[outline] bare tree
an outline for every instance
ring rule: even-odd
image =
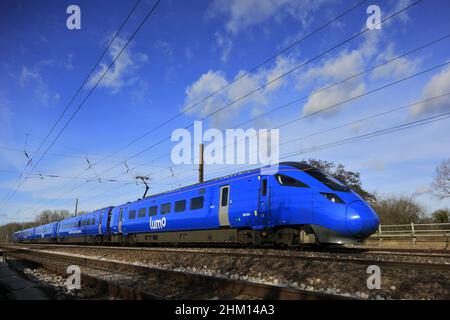
[[[442,161],[440,165],[436,167],[436,175],[432,183],[433,191],[434,195],[441,199],[450,198],[450,158]]]
[[[434,211],[432,215],[434,222],[439,223],[448,223],[450,220],[450,210],[448,209],[440,209],[435,211]]]
[[[376,195],[367,191],[363,188],[359,172],[354,172],[346,169],[343,164],[336,164],[332,162],[324,160],[315,159],[311,159],[306,160],[307,163],[322,170],[326,172],[337,179],[343,182],[357,193],[367,201],[371,203],[376,202]]]
[[[379,200],[375,203],[372,206],[379,216],[382,224],[399,224],[418,223],[422,222],[425,217],[424,208],[410,197],[402,196],[399,197],[393,196],[388,198]]]
[[[39,225],[45,224],[53,222],[62,220],[69,217],[70,213],[66,210],[44,210],[35,218],[35,222]]]

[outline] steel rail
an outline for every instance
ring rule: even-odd
[[[65,268],[55,270],[54,266],[58,264],[69,265],[73,264],[99,270],[114,270],[115,274],[124,272],[141,275],[153,275],[161,279],[169,279],[178,281],[182,281],[215,289],[220,288],[221,291],[226,291],[230,292],[235,296],[243,295],[265,299],[296,300],[343,300],[356,299],[350,297],[312,291],[295,289],[286,287],[252,282],[232,279],[227,278],[173,270],[133,264],[117,261],[108,260],[77,256],[67,254],[44,252],[38,250],[26,248],[14,249],[8,246],[8,255],[14,257],[31,261],[42,265],[46,268],[59,272]],[[155,294],[140,290],[135,290],[126,287],[120,289],[130,292],[131,297],[158,299],[165,299],[167,298]]]

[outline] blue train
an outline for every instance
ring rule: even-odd
[[[262,245],[267,244],[291,245],[312,244],[340,244],[358,242],[368,237],[378,229],[379,217],[362,198],[343,183],[319,169],[300,162],[284,162],[279,164],[277,172],[272,174],[266,174],[260,169],[250,170],[165,192],[114,207],[108,207],[89,213],[14,233],[14,242],[58,243],[123,244],[178,243],[228,243]]]

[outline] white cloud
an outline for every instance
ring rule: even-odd
[[[58,102],[60,97],[59,93],[52,93],[43,78],[40,71],[41,66],[45,65],[49,65],[53,62],[47,60],[46,61],[42,61],[33,67],[22,66],[21,71],[19,75],[19,83],[21,87],[27,87],[29,86],[34,88],[33,93],[38,100],[44,105],[46,106],[52,103]]]
[[[64,64],[64,68],[65,66],[66,70],[71,71],[74,69],[73,61],[74,55],[73,53],[69,53],[67,57],[67,60]]]
[[[228,37],[218,32],[217,31],[214,35],[216,39],[216,43],[218,47],[222,49],[221,61],[225,63],[228,59],[229,54],[232,49],[233,45],[233,41]]]
[[[373,80],[382,79],[397,79],[415,73],[419,64],[420,64],[420,59],[411,59],[405,56],[374,70],[371,76]],[[390,44],[385,51],[378,54],[377,59],[381,63],[389,60],[393,58],[397,55],[394,51],[393,44]]]
[[[353,97],[363,94],[366,90],[365,84],[363,82],[353,81],[349,81],[339,86],[335,86],[331,88],[313,95],[312,94],[303,108],[303,114],[307,115],[321,110],[334,105],[339,102],[344,101]],[[320,114],[324,115],[330,115],[336,113],[336,109],[330,109]]]
[[[187,60],[190,61],[192,59],[193,55],[192,49],[188,47],[187,46],[184,50],[184,53]]]
[[[309,81],[313,80],[317,82],[329,80],[340,80],[363,70],[368,61],[377,53],[380,46],[380,40],[382,31],[375,30],[366,33],[362,42],[359,47],[353,50],[349,51],[345,49],[342,50],[333,57],[325,60],[317,66],[309,68],[305,73],[300,75],[299,84],[301,87],[303,81]]]
[[[364,70],[365,66],[375,53],[379,38],[378,34],[369,32],[366,36],[362,44],[356,49],[349,51],[344,49],[334,57],[326,60],[322,63],[315,67],[312,67],[299,77],[298,84],[298,88],[302,88],[304,84],[311,81],[321,84],[312,91],[317,91],[330,85],[335,82],[346,78]],[[340,102],[364,93],[366,89],[365,80],[356,78],[326,90],[310,95],[307,101],[303,107],[303,113],[308,114],[313,113]],[[336,113],[338,109],[331,109],[321,115],[330,115]]]
[[[420,186],[416,188],[416,190],[411,194],[414,196],[419,196],[431,193],[432,191],[433,190],[429,186],[423,185],[425,186]]]
[[[23,88],[29,81],[35,80],[40,78],[40,76],[38,73],[31,70],[27,67],[26,66],[22,66],[22,69],[19,78],[20,84]]]
[[[303,77],[306,80],[313,80],[317,81],[323,79],[329,79],[336,80],[344,78],[356,73],[362,71],[364,66],[364,57],[361,50],[354,50],[350,52],[345,51],[341,52],[337,57],[327,60],[321,65],[317,67],[310,68]]]
[[[215,0],[208,9],[206,17],[211,18],[219,15],[223,15],[227,16],[226,29],[230,32],[235,34],[242,30],[261,23],[267,20],[271,19],[281,23],[284,17],[292,17],[298,20],[303,24],[308,24],[311,18],[311,14],[319,9],[325,2],[324,0],[306,0],[302,1],[294,0],[267,0],[263,1],[257,0]]]
[[[433,76],[430,80],[425,86],[423,90],[423,99],[428,99],[440,95],[445,94],[450,92],[450,65],[449,65],[438,73]],[[434,100],[416,105],[412,110],[412,114],[417,115],[432,112],[446,110],[450,110],[450,96],[445,96],[445,97]]]
[[[139,52],[132,52],[132,47],[129,45],[122,53],[97,86],[111,89],[112,93],[116,93],[123,87],[132,84],[134,80],[136,70],[144,63],[148,61],[148,57],[146,54]],[[109,53],[112,62],[116,57],[122,49],[126,42],[123,38],[117,37],[109,48]],[[108,68],[111,62],[106,63],[101,63],[100,68],[97,72],[93,74],[88,82],[88,86],[93,87]]]
[[[172,47],[166,42],[162,40],[159,40],[155,42],[154,47],[159,50],[165,55],[168,56],[172,56],[174,52],[173,51]]]
[[[395,12],[399,11],[408,6],[413,2],[410,0],[394,0],[395,5],[392,11],[389,15]],[[408,11],[404,11],[398,16],[401,22],[405,23],[409,22],[410,19],[408,15]]]
[[[270,81],[275,79],[290,69],[294,61],[290,59],[281,57],[270,67],[262,68],[255,73],[249,74],[242,70],[235,75],[234,79],[240,78],[239,80],[189,111],[190,114],[196,114],[200,116],[205,116],[215,111],[229,103],[233,104],[225,111],[221,111],[214,115],[214,119],[215,125],[219,126],[229,119],[232,119],[239,115],[244,105],[253,105],[253,110],[248,110],[253,114],[259,114],[258,109],[267,105],[271,94],[282,87],[289,79],[283,78],[264,88],[257,91],[240,101],[234,102],[260,87]],[[202,100],[206,97],[224,87],[228,82],[223,72],[210,70],[199,77],[199,79],[185,89],[186,96],[184,105],[184,109],[188,108]]]
[[[200,78],[191,85],[185,89],[186,97],[184,107],[184,109],[189,109],[188,113],[192,113],[196,112],[202,115],[208,114],[218,103],[222,103],[224,99],[219,94],[212,98],[203,103],[201,108],[197,107],[193,108],[190,107],[200,101],[205,97],[214,92],[221,89],[223,87],[228,83],[224,75],[221,71],[217,71],[209,70],[209,71],[201,75]]]
[[[299,89],[303,88],[305,83],[312,81],[320,84],[313,92],[329,86],[333,83],[347,78],[358,73],[362,72],[370,66],[375,65],[393,58],[399,54],[395,52],[393,44],[389,44],[386,49],[380,43],[383,30],[374,30],[366,33],[363,41],[359,47],[353,50],[349,51],[345,49],[335,56],[326,60],[317,66],[311,68],[299,76],[298,85]],[[364,93],[367,86],[365,77],[359,77],[344,82],[329,89],[311,95],[303,108],[303,113],[307,114],[315,112]],[[420,59],[411,59],[403,57],[376,69],[372,72],[368,80],[387,79],[392,78],[397,79],[408,75],[414,73],[420,63]],[[323,113],[322,115],[330,115],[338,112],[339,108],[335,108]],[[386,50],[380,53],[380,50]]]

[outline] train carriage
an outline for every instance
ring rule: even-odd
[[[56,242],[56,231],[58,226],[58,222],[52,222],[54,223],[44,224],[46,225],[37,226],[34,233],[32,237],[32,242],[43,243]]]
[[[26,229],[22,231],[21,236],[21,242],[27,243],[31,243],[34,235],[35,228],[34,227],[32,228]]]
[[[22,231],[16,231],[18,232],[14,232],[13,235],[13,242],[18,243],[22,241]]]
[[[123,244],[172,243],[232,243],[260,245],[264,243],[290,245],[298,245],[303,243],[340,244],[359,241],[368,237],[378,228],[379,218],[367,203],[348,186],[317,168],[298,162],[287,162],[279,164],[276,172],[258,169],[238,173],[151,196],[114,207],[108,207],[76,217],[68,218],[57,223],[56,239],[61,243],[119,243]],[[21,235],[22,240],[27,242],[30,230],[24,230]],[[41,234],[41,228],[37,227],[36,238]]]

